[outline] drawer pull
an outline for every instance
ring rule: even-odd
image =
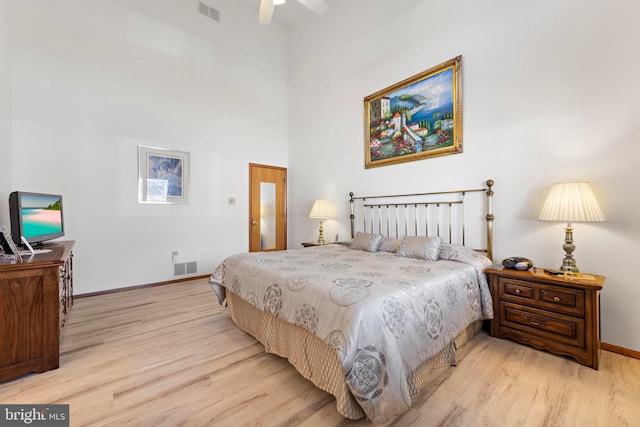
[[[520,289],[516,289],[515,292],[516,294],[520,294],[521,292],[521,290]]]
[[[536,326],[548,326],[550,322],[546,321],[539,322],[532,320],[533,319],[529,316],[525,316],[525,318],[531,325]]]
[[[556,296],[552,299],[556,302],[559,302],[560,300],[561,299],[557,296]]]

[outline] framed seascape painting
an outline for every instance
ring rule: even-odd
[[[461,56],[452,59],[364,98],[365,134],[365,168],[369,168],[458,153],[462,153],[462,111],[461,88]]]
[[[183,204],[188,203],[189,153],[145,146],[138,146],[139,174],[138,194],[140,203]]]

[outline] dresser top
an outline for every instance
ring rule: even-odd
[[[21,262],[11,259],[0,257],[0,270],[9,269],[32,268],[53,265],[62,265],[71,252],[75,241],[57,241],[43,245],[42,249],[50,249],[50,252],[31,255],[22,255],[22,260]]]

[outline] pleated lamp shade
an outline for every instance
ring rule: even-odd
[[[542,221],[573,222],[603,222],[607,220],[601,210],[589,183],[587,182],[573,182],[571,183],[559,183],[553,185],[548,195],[538,219]]]
[[[330,206],[328,202],[320,199],[315,201],[313,205],[310,213],[309,218],[316,219],[325,220],[331,218]]]

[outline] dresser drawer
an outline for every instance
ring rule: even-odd
[[[499,296],[501,301],[509,301],[533,307],[576,316],[584,316],[585,312],[585,290],[546,284],[532,282],[503,277],[499,279]]]
[[[511,304],[507,302],[500,302],[500,325],[525,332],[531,334],[579,347],[584,347],[585,343],[585,324],[584,319],[572,317],[515,304]]]

